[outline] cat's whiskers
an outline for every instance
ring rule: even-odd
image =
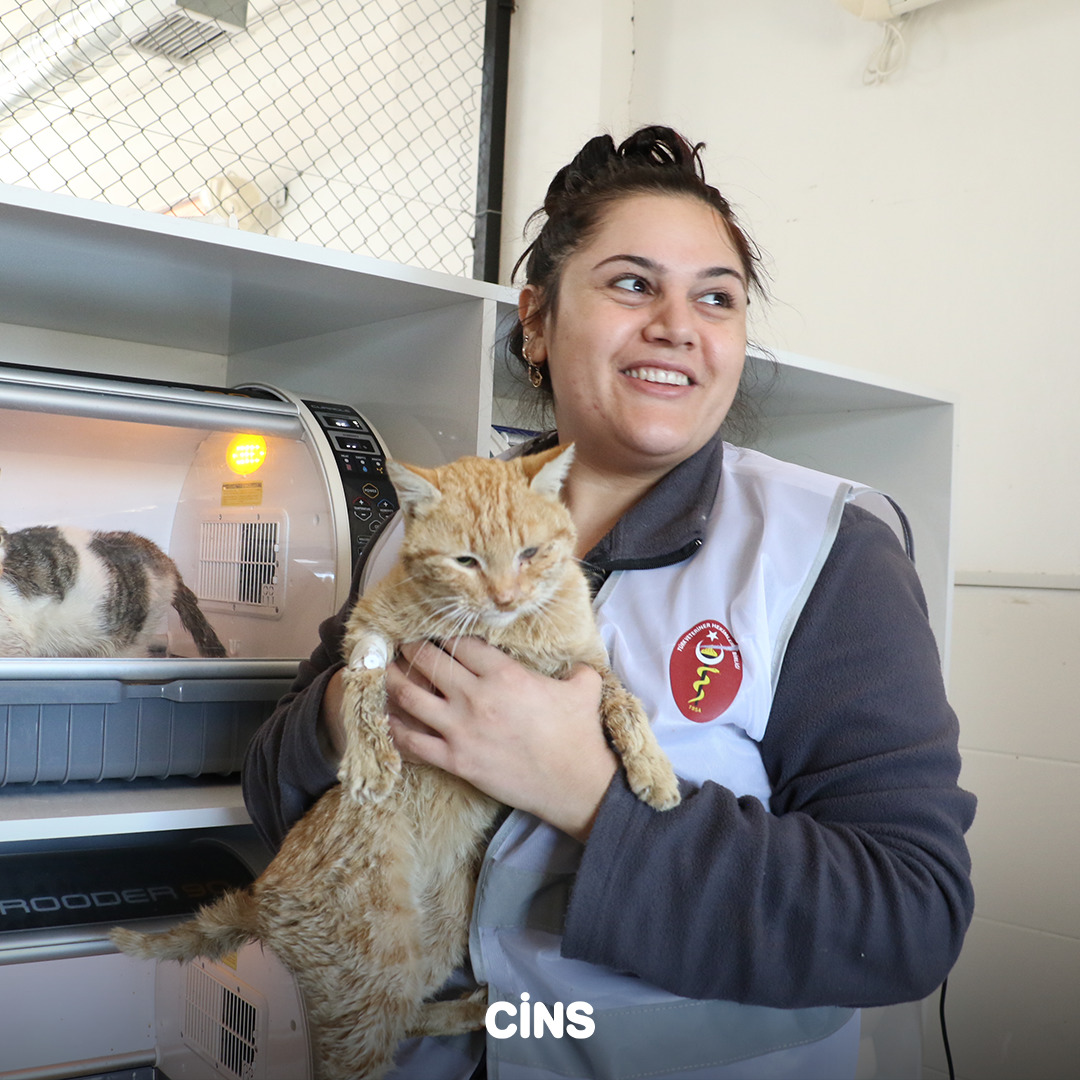
[[[463,612],[460,600],[456,598],[447,598],[436,604],[428,602],[424,606],[423,614],[426,620],[424,624],[427,636],[436,637],[448,637],[453,636],[452,629],[460,624],[463,618],[469,618],[467,610]]]
[[[464,637],[470,636],[480,623],[478,614],[466,609],[459,612],[457,618],[445,638],[456,642]],[[454,656],[453,650],[450,655]]]

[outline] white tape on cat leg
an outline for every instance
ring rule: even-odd
[[[390,654],[388,641],[376,634],[366,634],[358,640],[351,654],[349,666],[354,669],[364,668],[370,670],[385,668],[388,663]]]

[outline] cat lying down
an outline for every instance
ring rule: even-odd
[[[428,1002],[465,958],[472,901],[480,859],[501,806],[465,782],[433,767],[402,762],[390,738],[385,693],[386,665],[404,642],[478,635],[542,674],[563,678],[581,661],[602,673],[601,720],[635,793],[658,810],[678,804],[678,783],[640,705],[611,672],[593,618],[588,588],[574,557],[575,536],[570,515],[558,497],[573,451],[557,449],[507,462],[467,458],[432,471],[389,463],[404,515],[405,535],[397,564],[353,607],[344,644],[347,747],[336,784],[293,827],[270,866],[248,889],[227,894],[187,922],[157,935],[117,928],[111,938],[122,951],[144,958],[188,960],[197,956],[220,957],[254,938],[264,943],[296,976],[307,1005],[318,1080],[374,1080],[390,1069],[398,1042],[417,1034],[457,1034],[484,1026],[486,988],[456,1000]]]
[[[171,605],[175,608],[185,629],[192,637],[201,657],[224,657],[227,652],[200,609],[195,595],[185,584],[173,560],[148,538],[127,531],[101,532],[62,526],[32,526],[12,533],[0,527],[0,657],[131,657],[148,655],[150,641]]]

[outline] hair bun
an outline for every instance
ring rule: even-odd
[[[601,135],[591,139],[584,145],[571,162],[556,173],[549,186],[544,201],[544,209],[549,215],[567,196],[573,196],[586,189],[598,178],[611,172],[620,159],[611,135]]]
[[[705,143],[692,145],[681,135],[670,127],[653,125],[644,127],[633,133],[619,146],[616,152],[621,159],[629,164],[684,170],[704,179],[704,171],[700,159],[700,152]]]
[[[693,145],[671,127],[653,125],[639,129],[617,147],[609,134],[596,136],[585,144],[570,163],[558,171],[549,185],[542,210],[550,216],[566,201],[617,174],[646,169],[673,170],[683,172],[703,180],[705,171],[699,155],[704,143]]]

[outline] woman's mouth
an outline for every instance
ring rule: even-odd
[[[652,367],[639,367],[625,370],[624,374],[631,378],[652,383],[679,386],[688,386],[691,382],[690,378],[684,373],[672,370]]]

